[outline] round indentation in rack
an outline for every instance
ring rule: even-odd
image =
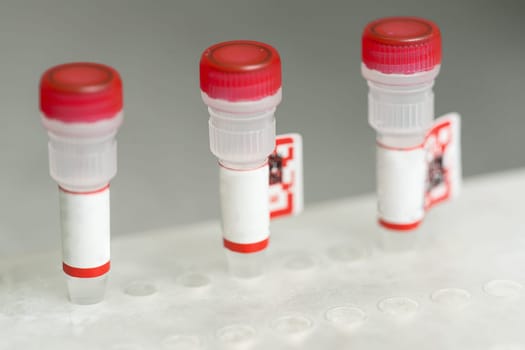
[[[219,329],[216,333],[217,338],[223,343],[227,345],[237,347],[250,345],[254,341],[256,334],[256,330],[252,327],[248,325],[237,324],[233,325],[229,325]]]
[[[146,281],[134,281],[127,285],[123,288],[123,292],[128,295],[135,297],[139,297],[148,296],[155,294],[157,291],[156,286]]]
[[[437,304],[444,306],[451,309],[460,308],[464,307],[469,304],[471,298],[471,294],[467,291],[463,289],[455,288],[446,288],[437,290],[431,294],[431,300]]]
[[[309,318],[305,316],[297,314],[292,314],[290,315],[286,315],[279,317],[272,321],[270,326],[277,332],[283,335],[294,337],[301,336],[305,334],[313,327],[313,321]]]
[[[511,280],[492,280],[483,285],[483,290],[488,294],[492,296],[503,298],[517,298],[522,294],[523,290],[523,285],[515,281]]]
[[[162,342],[162,349],[169,350],[195,350],[201,348],[201,341],[199,337],[194,335],[183,335],[175,334],[177,335],[172,335],[165,338]]]
[[[339,306],[328,309],[325,313],[325,319],[338,329],[347,331],[355,329],[362,325],[366,321],[367,317],[366,313],[364,311],[357,307],[349,305],[345,305],[343,306]]]
[[[384,313],[397,318],[407,318],[413,316],[417,311],[419,307],[419,303],[411,298],[405,297],[391,297],[380,300],[378,304],[378,309]]]
[[[191,273],[186,273],[182,275],[178,278],[177,282],[181,285],[188,288],[202,288],[209,285],[210,281],[209,277],[205,275],[200,273],[190,272]]]
[[[364,254],[364,249],[357,245],[347,245],[344,244],[340,245],[333,246],[327,249],[326,253],[328,257],[334,261],[341,263],[350,263],[355,262],[363,258]]]
[[[306,253],[299,253],[291,256],[285,261],[284,266],[287,270],[294,271],[304,271],[313,269],[315,267],[316,263],[315,259],[310,255]]]

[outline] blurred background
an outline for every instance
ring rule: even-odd
[[[365,24],[374,18],[395,15],[410,15],[426,17],[440,24],[443,37],[443,67],[435,85],[436,115],[458,110],[463,116],[464,173],[466,177],[525,166],[525,114],[523,110],[525,71],[525,4],[522,0],[476,1],[440,0],[369,0],[365,1],[249,0],[224,1],[202,0],[175,1],[89,0],[0,0],[1,96],[0,112],[4,123],[0,131],[1,152],[0,257],[58,247],[60,243],[57,187],[48,174],[47,136],[40,123],[38,107],[38,84],[41,73],[50,66],[69,61],[95,61],[114,66],[123,76],[125,91],[125,122],[119,133],[119,172],[112,184],[112,227],[114,236],[218,218],[218,168],[208,148],[207,111],[200,98],[198,82],[198,62],[202,51],[215,42],[236,39],[252,39],[266,42],[279,49],[283,63],[283,102],[276,114],[279,133],[297,131],[304,135],[306,205],[374,191],[375,134],[367,125],[367,86],[360,74],[360,35]]]

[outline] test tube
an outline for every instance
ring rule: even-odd
[[[58,183],[62,245],[63,270],[66,276],[68,292],[71,301],[76,304],[92,304],[103,300],[110,266],[110,207],[109,182],[115,176],[117,169],[117,152],[115,136],[123,120],[123,103],[121,78],[116,70],[108,66],[96,63],[77,62],[59,65],[51,68],[42,75],[40,83],[40,100],[41,120],[50,137],[48,144],[50,175]]]
[[[441,60],[441,35],[438,26],[430,20],[414,17],[389,17],[372,21],[365,27],[362,37],[362,75],[367,79],[369,88],[368,101],[368,123],[377,131],[377,170],[378,220],[381,227],[390,232],[410,232],[418,228],[425,214],[424,201],[427,171],[423,144],[427,133],[431,127],[434,119],[434,99],[433,88],[434,80],[439,73]]]
[[[215,44],[204,51],[200,61],[200,78],[201,96],[209,111],[209,135],[211,152],[218,158],[220,177],[220,197],[223,240],[230,271],[234,276],[246,278],[262,275],[264,263],[264,251],[268,245],[270,233],[269,228],[270,215],[269,210],[269,178],[268,157],[275,149],[275,122],[274,113],[281,100],[281,61],[277,50],[268,44],[254,41],[231,41]]]

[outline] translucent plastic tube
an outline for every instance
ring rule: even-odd
[[[434,119],[434,95],[432,89],[435,79],[439,72],[441,60],[441,35],[438,27],[432,22],[424,19],[412,17],[392,17],[379,19],[368,24],[365,28],[362,39],[362,73],[369,85],[368,104],[368,114],[369,124],[377,131],[377,174],[378,222],[384,229],[396,232],[408,232],[416,229],[422,221],[425,213],[424,204],[426,176],[425,152],[423,146],[426,134],[431,127]]]
[[[269,172],[267,160],[275,147],[275,110],[281,99],[281,68],[279,54],[274,48],[266,44],[252,41],[232,41],[215,44],[203,52],[200,63],[200,71],[201,95],[210,113],[209,126],[210,148],[219,161],[220,171],[220,195],[223,238],[231,273],[240,277],[253,277],[261,274],[264,266],[264,251],[269,241]]]
[[[122,104],[122,83],[118,72],[109,66],[93,63],[68,63],[51,68],[43,74],[40,84],[40,106],[42,114],[42,122],[49,135],[49,161],[51,177],[59,184],[60,213],[62,238],[63,269],[66,276],[69,295],[72,302],[79,304],[90,304],[98,302],[103,299],[107,277],[110,269],[110,207],[109,182],[117,172],[116,133],[123,121]]]

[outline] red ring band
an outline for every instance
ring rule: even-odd
[[[226,239],[223,239],[224,245],[224,247],[232,251],[239,253],[254,253],[263,250],[268,246],[269,242],[269,238],[259,242],[245,244],[237,243],[233,242]]]
[[[101,276],[109,272],[110,268],[110,260],[107,263],[98,267],[90,268],[79,268],[68,265],[65,263],[63,263],[63,271],[68,275],[72,277],[83,278],[92,278]]]

